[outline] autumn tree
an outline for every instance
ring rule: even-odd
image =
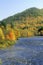
[[[0,39],[3,39],[4,41],[5,38],[2,28],[0,28]]]
[[[14,40],[16,39],[15,34],[13,29],[8,30],[8,33],[6,35],[6,39],[11,40],[15,41]]]

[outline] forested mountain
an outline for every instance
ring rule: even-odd
[[[43,9],[39,9],[34,7],[32,8],[26,9],[26,10],[20,13],[18,13],[5,19],[1,21],[3,21],[7,23],[14,21],[12,22],[17,21],[19,22],[19,20],[23,20],[23,18],[26,19],[24,18],[31,17],[29,18],[33,17],[42,16],[43,18]]]
[[[26,9],[26,10],[20,13],[18,13],[5,19],[1,21],[0,22],[0,39],[1,40],[0,42],[1,44],[2,42],[3,44],[3,39],[5,44],[7,40],[7,44],[8,42],[10,46],[11,42],[12,41],[13,41],[19,38],[20,37],[26,37],[37,36],[41,36],[39,35],[43,36],[43,9],[39,9],[34,7],[32,8]]]

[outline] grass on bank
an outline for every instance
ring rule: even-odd
[[[14,42],[16,41],[6,40],[0,40],[0,49],[3,49],[11,46],[16,43]]]

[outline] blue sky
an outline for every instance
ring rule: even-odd
[[[43,8],[43,0],[0,0],[0,20],[1,20],[15,14],[22,11],[31,7]]]

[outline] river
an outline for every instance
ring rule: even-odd
[[[36,37],[24,38],[20,38],[17,40],[15,45],[11,46],[11,47],[6,49],[0,50],[0,65],[43,65],[43,36],[41,37]]]

